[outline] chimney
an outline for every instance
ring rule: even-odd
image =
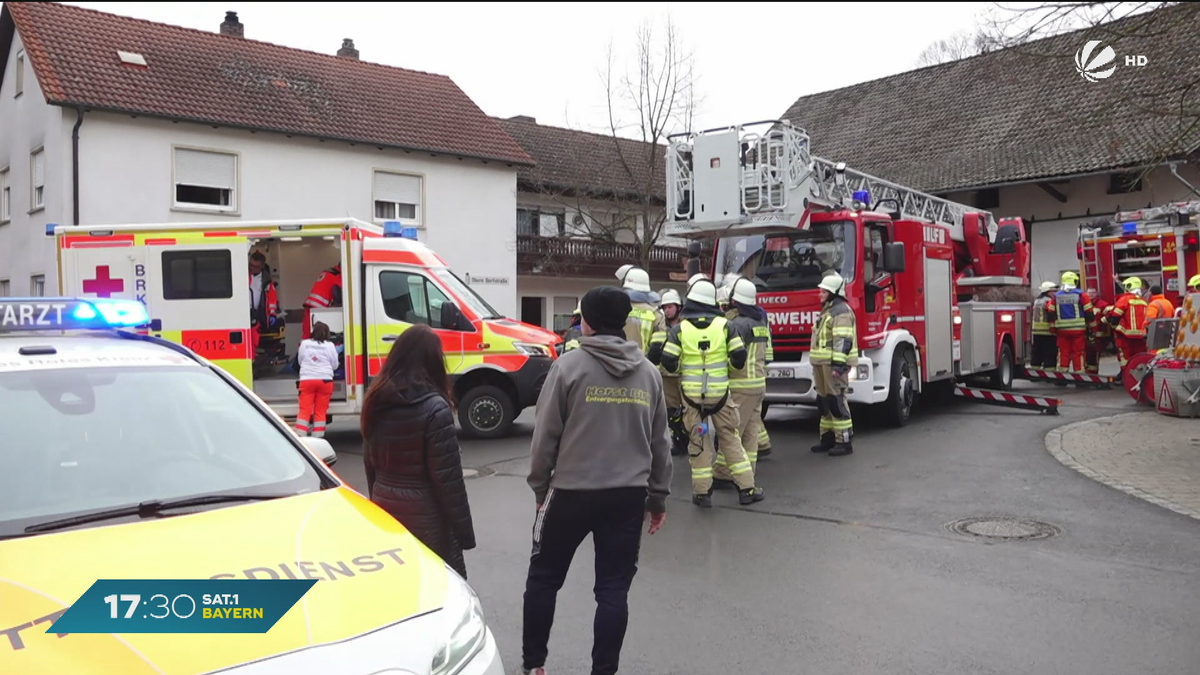
[[[509,119],[514,121],[518,121],[536,124],[536,120],[533,116],[518,115],[510,118]]]
[[[239,37],[244,37],[244,26],[240,23],[236,12],[227,10],[224,22],[220,26],[220,33],[224,35],[229,35]]]
[[[337,52],[337,56],[358,60],[359,58],[359,52],[355,47],[352,39],[348,38],[343,39],[342,47]]]

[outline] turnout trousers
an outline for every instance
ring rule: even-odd
[[[836,377],[832,371],[832,365],[813,365],[813,373],[818,395],[818,407],[821,413],[820,428],[821,434],[832,433],[835,444],[851,444],[853,436],[853,424],[846,397],[846,393],[849,387],[847,377]]]
[[[1057,334],[1057,345],[1059,356],[1058,371],[1063,372],[1071,372],[1080,373],[1084,372],[1085,354],[1087,346],[1085,331],[1064,331],[1060,330]]]
[[[1130,337],[1117,333],[1115,339],[1119,353],[1119,361],[1122,368],[1135,356],[1147,350],[1147,341],[1144,336]]]
[[[706,407],[703,413],[691,401],[684,400],[684,423],[690,435],[688,453],[694,495],[707,494],[712,490],[716,450],[714,441],[718,442],[726,460],[730,478],[740,491],[754,487],[753,470],[742,446],[739,431],[741,427],[739,409],[731,397],[727,397],[723,405]],[[701,434],[701,424],[706,421],[710,424],[706,434]]]
[[[593,536],[595,576],[594,594],[596,605],[593,628],[592,675],[611,675],[618,672],[619,658],[628,623],[628,594],[637,571],[646,498],[646,487],[574,491],[550,489],[534,523],[532,551],[524,596],[522,654],[523,667],[529,671],[545,665],[558,592],[563,585],[577,549],[589,533]]]
[[[1034,367],[1050,370],[1057,368],[1057,356],[1058,350],[1056,336],[1048,334],[1046,335],[1039,334],[1032,337],[1032,351],[1031,360]]]
[[[739,410],[739,428],[737,433],[752,471],[756,471],[760,433],[762,428],[761,411],[766,389],[753,391],[730,389],[730,397]],[[721,444],[717,445],[713,474],[714,479],[731,481],[732,477]]]
[[[324,437],[326,431],[327,413],[333,391],[333,381],[305,380],[299,383],[298,415],[295,428],[298,434],[302,436]]]

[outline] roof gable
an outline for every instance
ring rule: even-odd
[[[106,110],[446,154],[525,165],[533,162],[520,146],[447,77],[280,46],[233,36],[156,23],[51,2],[6,3],[0,17],[1,40],[11,44],[10,25],[19,31],[45,97],[50,104]],[[117,51],[141,54],[148,66],[123,64]]]
[[[1195,48],[1195,25],[1200,22],[1200,5],[1187,3],[1159,11],[1152,37],[1145,31],[1120,39],[1115,72],[1110,78],[1090,83],[1079,75],[1074,64],[1075,55],[1088,39],[1097,38],[1109,43],[1120,24],[1059,35],[1016,47],[799,98],[783,116],[809,133],[817,155],[917,189],[940,192],[1137,166],[1163,156],[1183,156],[1200,149],[1200,124],[1182,127],[1179,112],[1181,99],[1195,115],[1200,106],[1200,54]],[[1123,66],[1124,55],[1145,55],[1147,67]]]
[[[536,161],[536,166],[521,169],[518,175],[519,186],[528,191],[584,195],[597,198],[639,201],[649,195],[654,200],[665,200],[665,165],[666,147],[635,140],[538,124],[531,118],[519,116],[497,120]],[[647,186],[653,186],[653,191],[646,196]]]

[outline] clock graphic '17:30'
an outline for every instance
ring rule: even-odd
[[[142,614],[142,618],[164,619],[173,616],[179,619],[188,619],[196,612],[196,601],[188,594],[178,594],[173,599],[163,594],[155,594],[147,601],[143,601],[141,595],[135,594],[112,594],[103,598],[104,602],[110,606],[110,619],[121,619],[120,606],[125,603],[129,604],[123,615],[123,619],[133,619],[139,607],[155,610]]]

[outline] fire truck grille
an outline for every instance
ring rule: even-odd
[[[772,338],[775,351],[796,352],[804,352],[809,350],[811,342],[811,335],[803,335],[805,336],[787,337],[774,337]]]

